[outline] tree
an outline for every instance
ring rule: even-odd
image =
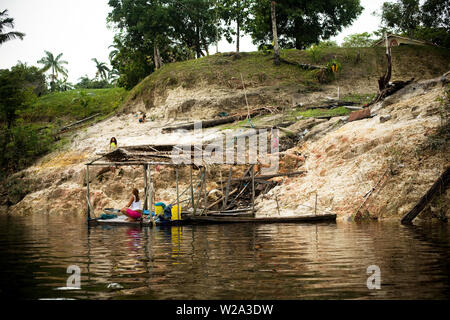
[[[447,0],[426,0],[424,4],[423,4],[421,8],[422,16],[422,21],[425,27],[432,28],[441,28],[447,30],[447,32],[450,32],[450,2]]]
[[[15,71],[19,72],[24,80],[24,86],[27,88],[31,88],[36,96],[40,96],[47,93],[48,89],[45,74],[38,68],[34,66],[29,66],[25,63],[19,61],[16,65],[11,68],[11,71]]]
[[[438,45],[446,47],[450,47],[450,2],[447,0],[425,0],[422,5],[420,0],[395,0],[395,2],[385,2],[382,7],[380,15],[382,20],[381,31],[374,34],[381,36],[384,31],[395,32],[409,37],[431,42]]]
[[[96,74],[96,78],[101,77],[101,79],[106,80],[108,79],[108,73],[110,70],[104,62],[99,62],[96,58],[92,58],[94,59],[90,59],[96,64],[97,71]]]
[[[313,44],[336,35],[345,27],[350,25],[361,13],[363,9],[360,4],[360,0],[319,0],[315,1],[305,0],[281,0],[276,2],[276,16],[279,45],[283,48],[291,48],[304,49]],[[253,1],[250,11],[252,18],[248,25],[248,31],[251,35],[255,44],[265,44],[270,43],[272,39],[271,18],[271,2],[268,0],[262,0],[258,1]]]
[[[275,65],[280,65],[280,61],[279,48],[277,31],[276,12],[276,3],[275,1],[271,1],[271,16],[272,32],[273,36],[274,54],[274,59]]]
[[[396,0],[396,2],[387,2],[383,3],[381,10],[381,20],[383,25],[387,28],[394,30],[394,32],[405,32],[410,38],[414,38],[414,33],[416,28],[420,26],[421,22],[421,16],[420,5],[419,0]]]
[[[352,34],[344,38],[344,42],[342,43],[342,47],[351,48],[349,47],[357,48],[366,47],[370,47],[373,43],[375,41],[371,38],[371,34],[367,32],[362,33]]]
[[[17,112],[22,109],[23,109],[31,104],[35,97],[32,88],[25,86],[26,83],[24,73],[17,69],[13,70],[0,70],[0,114],[2,118],[7,124],[8,131],[10,129],[17,117]]]
[[[148,75],[155,70],[152,55],[153,47],[152,43],[146,42],[134,42],[131,38],[126,36],[126,33],[120,33],[115,35],[114,39],[114,43],[111,47],[115,48],[110,55],[110,63],[113,69],[117,70],[120,76],[117,80],[117,85],[128,89],[132,88]]]
[[[178,43],[187,48],[193,50],[198,58],[209,54],[208,48],[210,44],[218,42],[218,31],[216,26],[217,20],[217,8],[216,0],[172,0],[169,6],[170,26],[173,30],[172,37],[172,43]]]
[[[51,80],[50,84],[52,92],[55,88],[55,84],[58,77],[58,74],[63,74],[66,78],[68,75],[68,71],[62,66],[68,64],[68,62],[63,60],[60,60],[63,54],[64,53],[61,53],[55,58],[53,54],[49,51],[45,51],[46,56],[45,56],[36,62],[43,65],[42,72],[45,72],[51,69],[51,74],[50,78]]]
[[[249,18],[249,8],[252,0],[221,0],[220,7],[221,15],[223,20],[228,28],[226,32],[227,33],[229,32],[236,36],[236,52],[239,53],[240,51],[240,44],[241,30],[245,29],[247,22]],[[236,29],[230,28],[233,21],[236,25]]]
[[[25,34],[21,32],[15,31],[5,32],[5,28],[14,28],[14,19],[9,17],[8,16],[8,10],[5,10],[0,12],[0,45],[7,41],[18,38],[22,40],[23,40]]]

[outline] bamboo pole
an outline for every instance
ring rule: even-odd
[[[252,187],[252,212],[254,216],[255,214],[255,180],[254,165],[252,165],[251,168]]]

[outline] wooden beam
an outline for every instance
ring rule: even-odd
[[[223,202],[224,198],[224,196],[222,196],[222,197],[210,205],[208,206],[208,210],[209,210],[220,203],[221,202]],[[231,192],[229,193],[229,197],[230,196],[236,193],[239,189],[235,188],[237,189],[235,189]]]

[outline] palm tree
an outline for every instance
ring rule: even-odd
[[[118,70],[114,68],[112,68],[109,72],[108,77],[111,84],[116,85],[120,76],[120,74]]]
[[[56,81],[58,77],[58,73],[62,74],[63,76],[68,77],[67,70],[62,66],[68,64],[68,62],[60,59],[62,57],[63,53],[61,53],[55,58],[53,54],[49,51],[45,51],[46,55],[38,61],[36,62],[44,65],[42,69],[41,68],[42,72],[45,72],[51,69],[51,83],[50,83],[53,90]]]
[[[110,72],[110,70],[104,62],[99,62],[96,58],[92,58],[94,59],[90,59],[96,64],[97,71],[96,74],[96,78],[98,78],[100,76],[103,80],[107,80],[108,78],[108,72]]]
[[[3,10],[5,11],[0,12],[0,45],[5,42],[13,39],[18,38],[22,40],[25,35],[24,33],[13,31],[6,33],[4,33],[4,29],[7,27],[12,28],[14,28],[14,19],[9,17],[8,16],[8,10]]]

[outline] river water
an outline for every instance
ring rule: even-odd
[[[290,299],[448,299],[450,295],[450,229],[448,225],[432,224],[405,227],[396,222],[369,223],[285,224],[245,224],[146,228],[112,227],[87,227],[84,218],[48,216],[14,217],[0,216],[0,297],[17,299],[271,299],[279,300]],[[367,279],[373,274],[366,271],[373,264],[380,268],[380,289],[368,290]],[[67,273],[69,267],[75,265],[80,269],[80,289],[66,290],[71,273]]]

